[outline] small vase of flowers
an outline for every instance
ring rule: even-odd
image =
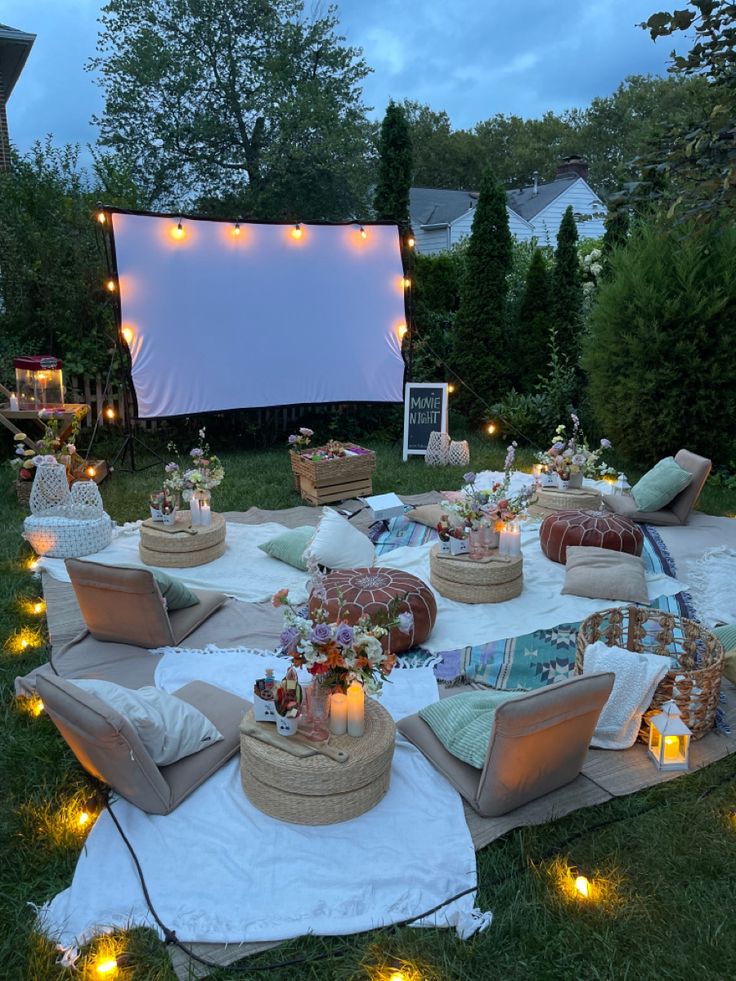
[[[572,433],[568,436],[566,424],[561,424],[557,427],[550,448],[545,452],[538,454],[537,459],[551,473],[556,475],[561,489],[582,487],[583,478],[600,479],[616,472],[601,459],[603,452],[613,446],[607,438],[600,439],[600,446],[591,451],[583,433],[579,418],[575,413],[571,413]]]
[[[219,458],[211,452],[209,445],[206,441],[206,431],[204,427],[198,431],[198,444],[189,451],[188,465],[182,463],[175,444],[169,443],[168,448],[177,458],[165,465],[166,476],[163,483],[164,490],[173,497],[180,495],[191,504],[193,497],[198,501],[202,498],[209,502],[212,490],[221,484],[225,475],[224,468]]]

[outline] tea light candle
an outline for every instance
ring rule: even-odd
[[[521,530],[519,525],[515,522],[509,522],[500,533],[499,540],[499,554],[511,557],[515,557],[521,555]]]
[[[348,688],[346,699],[347,713],[347,732],[349,736],[358,737],[364,735],[365,723],[365,698],[363,689],[360,683],[353,681]]]
[[[346,694],[335,692],[331,695],[330,702],[330,713],[329,726],[331,734],[336,735],[344,735],[347,730],[347,723],[348,701]]]
[[[13,411],[18,411],[19,407],[18,399],[16,393],[11,393],[9,400],[10,410]]]

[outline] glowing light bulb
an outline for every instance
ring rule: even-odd
[[[115,280],[111,278],[106,281],[106,288],[110,293],[114,293],[116,290],[116,285]]]
[[[21,649],[25,649],[29,647],[29,642],[27,638],[22,638],[20,642]]]
[[[106,222],[106,216],[104,212],[100,210],[97,214],[97,221],[103,226]]]
[[[90,821],[90,815],[88,811],[84,810],[80,814],[78,818],[78,826],[81,828],[85,827]]]
[[[90,466],[88,467],[87,467],[85,472],[88,477],[93,478],[95,477],[97,472],[95,467],[94,466]]]
[[[411,286],[411,281],[410,279],[406,277],[402,277],[401,282],[401,284],[402,288],[407,289]]]
[[[108,407],[105,411],[105,415],[108,419],[112,420],[115,416],[115,412],[113,408],[112,407]]]
[[[455,392],[456,388],[454,384],[455,383],[449,383],[448,386],[448,394],[452,394]]]
[[[45,604],[44,601],[37,601],[32,605],[32,609],[34,614],[39,615],[43,613],[45,608]]]
[[[303,232],[300,223],[297,223],[294,228],[291,232],[292,237],[297,240],[302,238]]]
[[[34,717],[38,717],[43,712],[44,708],[43,702],[39,697],[32,702],[31,711]]]
[[[27,564],[27,568],[31,571],[35,571],[38,566],[38,558],[31,558]]]
[[[240,222],[236,222],[233,229],[233,235],[237,237],[241,234]]]
[[[96,973],[100,976],[106,976],[116,971],[118,966],[116,958],[106,958],[106,959],[99,961],[96,966]]]
[[[587,877],[583,875],[578,875],[574,881],[574,886],[577,893],[584,898],[590,898],[590,883]]]
[[[365,226],[360,225],[359,233],[362,239],[366,239],[367,237],[367,233],[364,227]]]
[[[406,324],[401,324],[398,328],[398,332],[400,339],[404,338],[408,332],[408,328]]]
[[[414,248],[415,244],[415,239],[412,235],[406,239],[406,244],[408,248]]]
[[[134,336],[133,331],[130,327],[124,326],[121,331],[121,334],[126,343],[126,344],[130,345],[132,341]]]
[[[181,220],[179,220],[176,226],[171,229],[171,233],[172,237],[176,240],[180,240],[184,238],[185,232],[182,226]]]
[[[489,423],[487,427],[487,433],[491,435],[495,433],[496,429],[496,425],[493,423]]]
[[[389,976],[389,981],[406,981],[406,975],[401,971],[395,971]]]

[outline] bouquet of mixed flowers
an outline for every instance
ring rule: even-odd
[[[315,462],[320,461],[326,461],[344,458],[348,455],[346,448],[341,442],[331,439],[322,447],[316,448],[309,452],[305,452],[310,445],[314,432],[310,428],[302,427],[297,434],[292,434],[287,438],[290,451],[300,454],[303,459]]]
[[[296,452],[300,452],[308,447],[311,443],[311,439],[314,434],[313,430],[306,427],[301,427],[298,433],[289,435],[288,440],[288,445],[289,449]]]
[[[178,459],[165,464],[166,477],[163,482],[164,489],[171,493],[181,492],[190,493],[199,490],[212,490],[221,483],[225,475],[224,467],[218,457],[210,452],[210,448],[205,440],[207,431],[203,428],[198,431],[199,443],[189,451],[190,465],[186,468]],[[167,448],[178,457],[178,451],[174,443],[169,443]]]
[[[499,520],[505,522],[513,520],[526,510],[535,492],[533,487],[524,488],[512,496],[509,492],[512,471],[517,445],[514,441],[507,449],[507,454],[504,465],[504,479],[494,483],[490,489],[478,489],[475,485],[477,475],[473,472],[469,472],[464,475],[463,495],[459,500],[443,503],[443,509],[458,515],[464,522],[472,527],[487,519],[492,524]]]
[[[296,609],[288,599],[288,589],[282,589],[273,596],[272,605],[283,609],[286,626],[280,638],[284,653],[291,657],[294,667],[303,667],[325,686],[345,690],[350,681],[359,680],[369,693],[378,691],[396,663],[396,656],[385,651],[381,642],[395,627],[408,634],[413,624],[412,612],[398,612],[404,601],[397,597],[389,603],[385,614],[372,616],[364,615],[353,626],[344,621],[340,610],[334,619],[326,609],[318,609],[309,616],[306,608]]]
[[[76,415],[68,438],[62,442],[58,434],[63,410],[42,410],[37,414],[44,427],[44,432],[40,439],[35,442],[35,449],[25,446],[26,434],[18,433],[14,435],[15,449],[15,457],[9,461],[12,468],[16,470],[18,481],[33,481],[37,466],[45,464],[62,463],[66,468],[69,475],[83,466],[83,461],[77,452],[75,441],[80,430],[81,415]]]
[[[572,434],[568,437],[566,427],[563,423],[556,428],[551,447],[546,451],[538,454],[537,459],[551,471],[556,473],[564,480],[569,479],[572,474],[579,474],[594,479],[617,473],[614,469],[606,465],[600,458],[603,452],[613,446],[607,438],[600,439],[600,446],[594,450],[590,449],[582,431],[579,417],[574,413],[570,413],[573,426]]]

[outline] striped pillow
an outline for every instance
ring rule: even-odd
[[[524,692],[493,691],[479,691],[464,693],[444,698],[421,709],[418,714],[430,727],[438,739],[453,756],[479,769],[484,766],[496,711],[505,702],[518,696]]]

